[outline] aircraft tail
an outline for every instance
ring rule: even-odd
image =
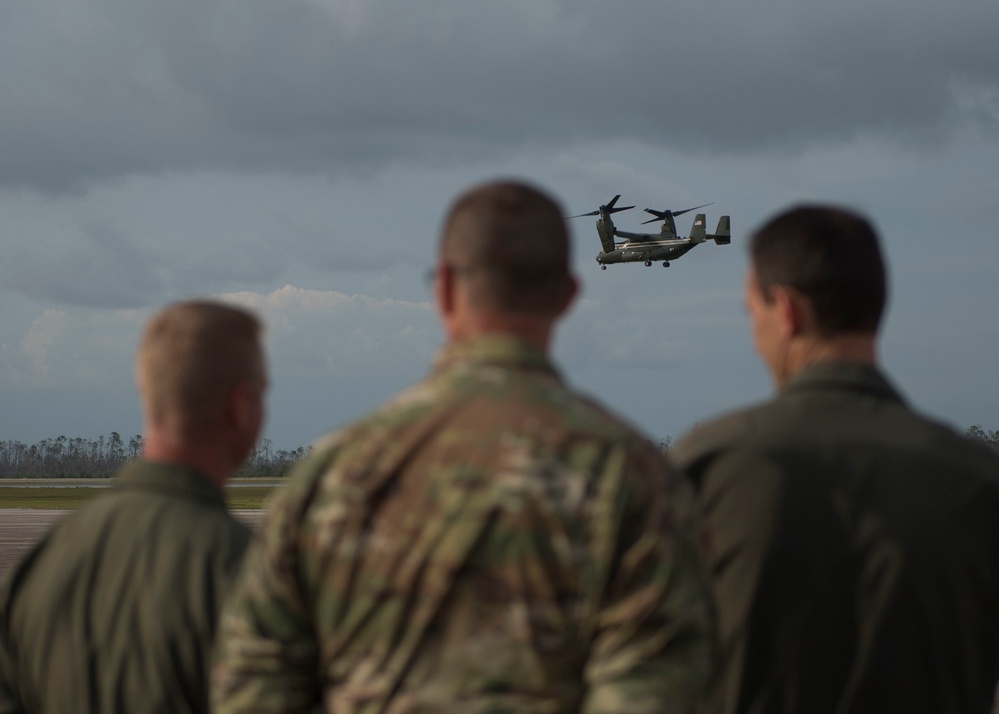
[[[689,239],[695,244],[704,242],[708,238],[705,227],[706,219],[706,214],[701,213],[696,215],[690,232]]]
[[[717,245],[727,245],[731,243],[730,222],[730,218],[727,214],[720,217],[715,233],[708,237],[713,239]]]

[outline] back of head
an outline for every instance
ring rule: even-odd
[[[263,352],[260,344],[261,324],[257,317],[245,310],[211,301],[195,300],[175,304],[154,315],[144,329],[136,358],[136,378],[147,426],[154,426],[175,443],[187,442],[210,430],[221,413],[226,397],[238,383],[248,382],[262,389],[266,378]]]
[[[555,200],[537,188],[520,182],[502,181],[482,185],[471,189],[456,199],[447,216],[441,238],[440,257],[466,284],[470,303],[479,310],[507,313],[555,314],[563,308],[574,290],[570,271],[570,245],[562,210]]]
[[[875,230],[867,219],[843,208],[819,205],[800,205],[777,215],[757,230],[750,240],[750,252],[757,283],[765,299],[769,300],[769,288],[775,285],[793,288],[807,298],[814,312],[816,329],[825,338],[851,333],[875,334],[886,302],[886,282],[885,267]]]

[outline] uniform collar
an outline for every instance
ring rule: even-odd
[[[120,489],[153,492],[172,495],[194,501],[214,504],[225,508],[225,500],[223,494],[208,477],[188,467],[177,464],[149,461],[140,459],[127,463],[119,472],[116,487]]]
[[[435,359],[433,369],[435,373],[455,368],[485,365],[544,371],[558,377],[558,372],[545,354],[527,342],[516,337],[496,335],[489,335],[471,339],[450,342],[442,348]]]
[[[863,363],[848,361],[824,361],[807,366],[788,381],[780,391],[780,396],[821,391],[849,391],[860,392],[899,402],[905,402],[901,395],[877,367]]]

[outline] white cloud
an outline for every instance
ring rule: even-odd
[[[275,370],[300,376],[307,374],[365,378],[373,374],[396,373],[413,360],[426,364],[439,344],[440,334],[430,303],[408,301],[329,291],[312,290],[286,285],[267,294],[248,292],[222,294],[220,298],[252,308],[261,313],[268,327],[267,340]]]
[[[245,291],[217,295],[218,299],[251,308],[263,317],[273,370],[279,373],[316,376],[366,377],[377,372],[392,372],[413,358],[427,364],[441,337],[430,304],[330,291],[309,290],[288,285],[268,293]],[[100,311],[83,308],[44,309],[19,340],[13,366],[8,364],[7,382],[31,380],[35,384],[70,386],[75,384],[124,382],[130,387],[131,362],[140,329],[153,310]]]
[[[50,351],[57,342],[66,325],[66,313],[61,310],[46,309],[42,316],[33,321],[30,328],[21,342],[21,352],[26,358],[30,376],[35,382],[44,384],[49,380],[50,366],[47,358]]]

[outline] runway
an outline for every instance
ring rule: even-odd
[[[31,547],[57,522],[73,511],[52,509],[0,509],[0,583],[6,578],[10,570]],[[233,510],[233,515],[251,528],[255,530],[262,520],[265,510]]]

